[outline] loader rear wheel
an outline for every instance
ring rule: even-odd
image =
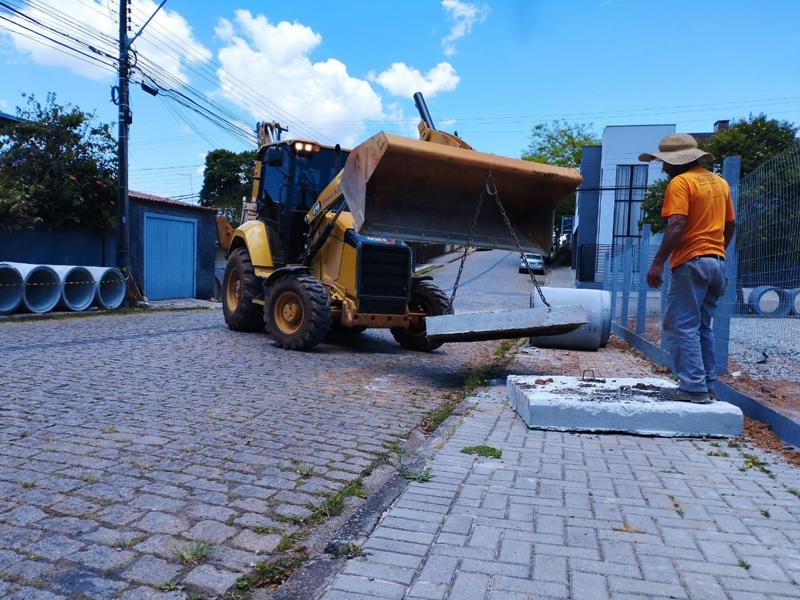
[[[325,338],[331,326],[330,300],[319,280],[307,275],[288,275],[277,280],[267,288],[263,316],[266,329],[278,346],[289,349],[306,351],[314,348]]]
[[[433,316],[451,314],[453,310],[448,297],[440,288],[428,281],[414,281],[412,287],[409,308],[415,312],[423,312],[427,315]],[[401,328],[392,328],[391,332],[396,341],[404,348],[412,350],[430,352],[440,347],[442,343],[431,343],[426,336],[424,321],[421,325],[407,329]]]
[[[253,303],[253,299],[261,298],[261,285],[254,271],[247,248],[241,247],[233,250],[229,255],[223,279],[222,294],[224,318],[229,328],[235,331],[263,331],[263,323],[260,306]]]

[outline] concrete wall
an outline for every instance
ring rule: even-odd
[[[216,242],[215,214],[210,211],[194,209],[190,206],[184,207],[139,201],[132,197],[130,201],[130,235],[131,271],[141,290],[144,290],[143,272],[144,268],[144,216],[145,212],[195,219],[197,223],[196,231],[197,235],[196,274],[196,297],[202,299],[210,299],[214,292],[214,277]]]
[[[676,125],[666,124],[664,125],[645,125],[607,126],[604,130],[602,138],[601,183],[602,188],[613,188],[616,184],[616,166],[623,165],[647,164],[638,160],[638,155],[643,152],[658,150],[658,144],[662,138],[676,131]],[[597,244],[611,244],[613,235],[614,204],[615,192],[611,190],[600,193]],[[650,163],[647,185],[650,185],[665,176],[661,169],[661,163],[657,161]]]

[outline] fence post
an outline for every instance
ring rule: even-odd
[[[611,321],[614,322],[616,318],[617,296],[618,287],[617,276],[618,271],[617,267],[617,263],[619,259],[619,255],[617,247],[612,242],[611,253],[611,277],[610,281],[611,299]]]
[[[660,291],[660,312],[662,325],[660,335],[660,346],[663,351],[668,351],[665,338],[663,334],[663,322],[666,311],[667,298],[671,277],[671,269],[669,260],[665,263],[663,277],[663,282]]]
[[[639,264],[640,268],[639,289],[638,293],[637,310],[636,333],[640,334],[645,333],[647,296],[648,292],[647,277],[647,273],[649,265],[650,224],[645,224],[641,230]]]
[[[723,374],[728,374],[728,364],[730,337],[730,324],[731,318],[735,311],[737,302],[736,290],[737,286],[738,264],[736,252],[736,237],[735,234],[726,251],[725,271],[728,282],[725,293],[720,300],[718,308],[713,320],[715,361],[717,372]],[[731,197],[735,213],[738,212],[738,198],[741,160],[741,156],[731,156],[725,158],[723,162],[723,177],[728,183],[731,189]]]
[[[623,278],[622,301],[620,324],[624,329],[629,329],[629,303],[632,279],[633,261],[633,239],[629,237],[624,238],[623,255]]]

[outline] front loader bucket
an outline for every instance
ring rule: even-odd
[[[492,197],[486,196],[474,232],[470,234],[476,207],[489,174],[524,250],[547,253],[552,245],[553,219],[554,210],[580,183],[581,177],[577,170],[515,159],[380,132],[352,150],[344,168],[341,184],[347,203],[360,233],[412,241],[465,244],[514,250],[516,246]]]

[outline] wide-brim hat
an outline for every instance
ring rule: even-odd
[[[658,160],[673,165],[684,165],[699,160],[705,160],[714,161],[714,156],[710,153],[699,149],[696,139],[690,134],[670,134],[661,140],[658,152],[650,153],[643,153],[639,155],[639,161],[649,162],[653,160]]]

